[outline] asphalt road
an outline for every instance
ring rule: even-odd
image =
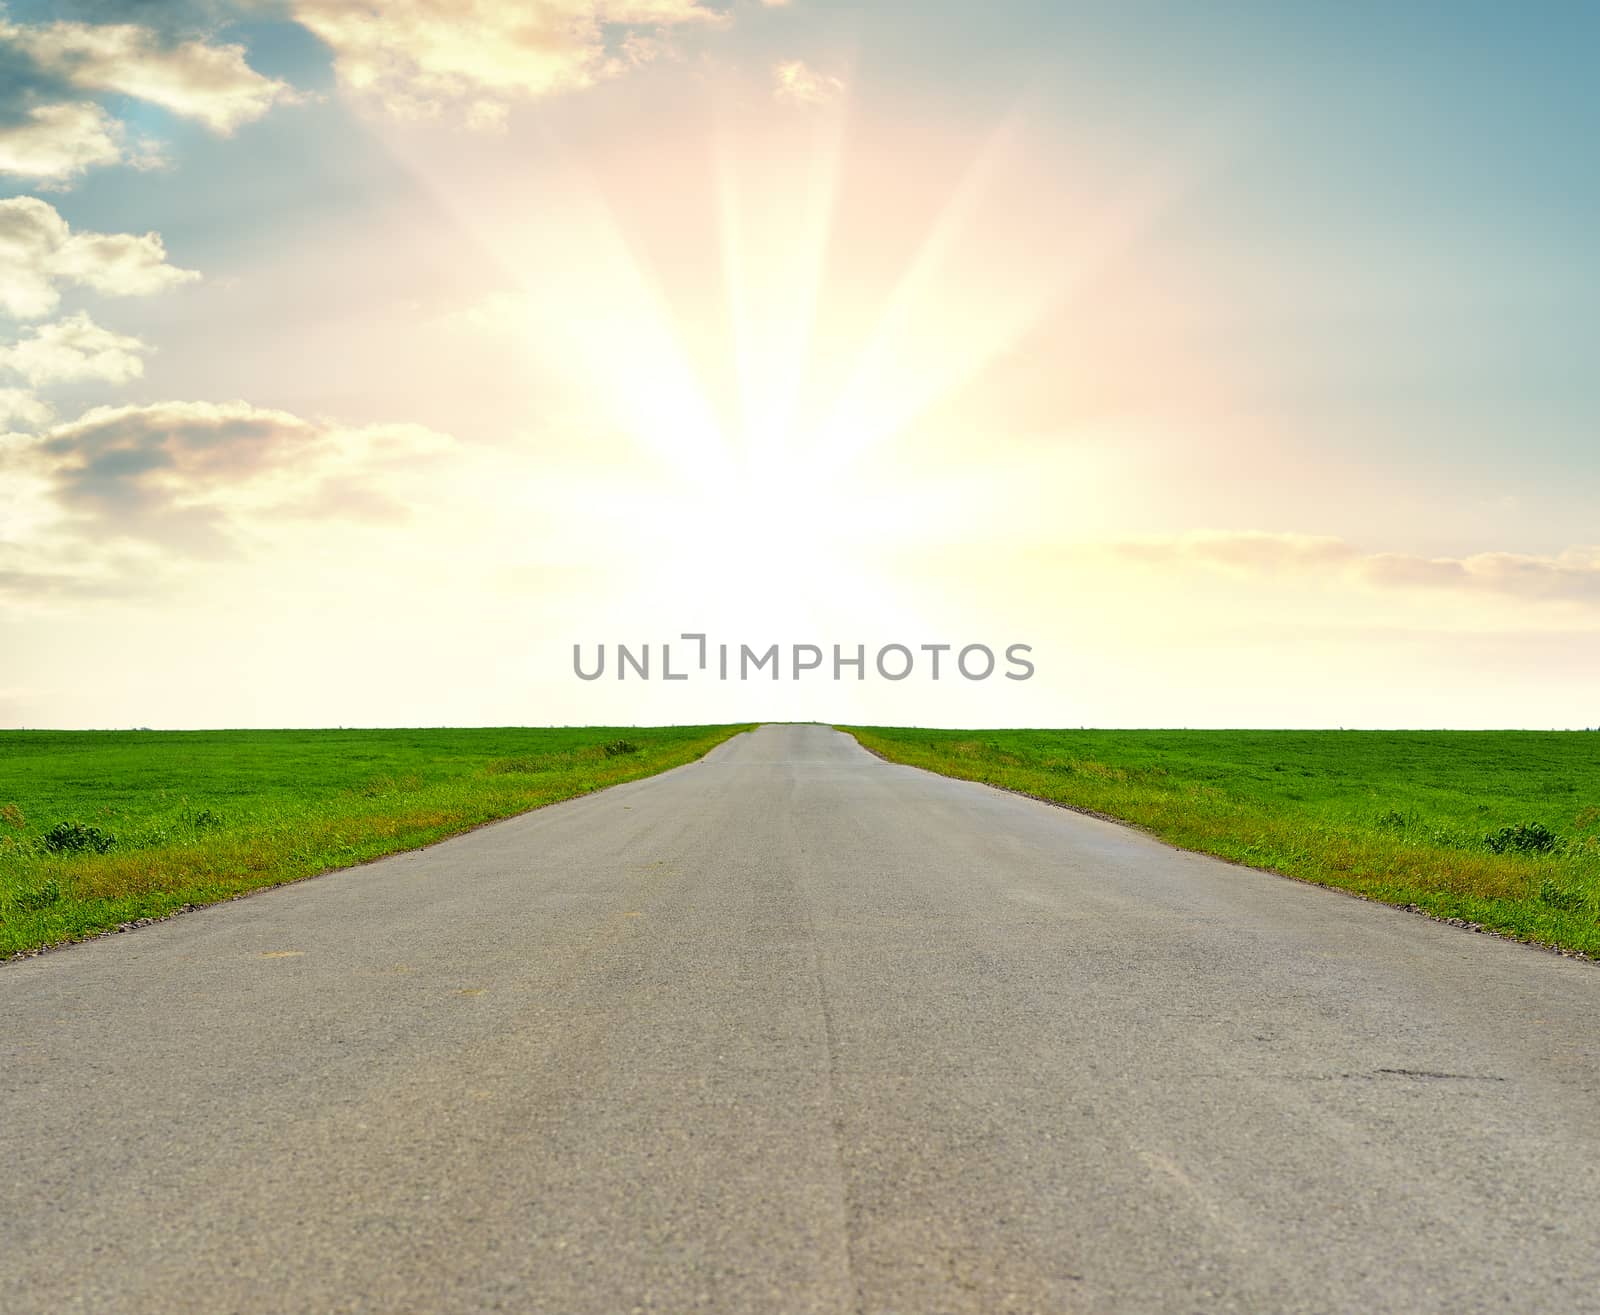
[[[1568,1312],[1600,1309],[1600,969],[1165,847],[1131,831],[996,791],[878,762],[835,731],[766,727],[673,772],[527,815],[430,848],[0,968],[0,1310],[7,1312],[459,1311],[624,1312]]]

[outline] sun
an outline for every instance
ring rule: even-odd
[[[841,613],[888,615],[894,591],[876,578],[882,562],[923,542],[940,548],[1002,502],[977,496],[989,434],[958,435],[938,452],[926,437],[950,403],[1072,301],[1073,292],[1126,250],[1181,191],[1192,171],[1153,164],[1107,180],[1083,172],[1070,195],[1041,196],[1026,96],[975,139],[963,138],[964,165],[950,169],[955,148],[941,142],[938,165],[911,179],[892,175],[934,154],[906,135],[933,129],[853,117],[849,97],[781,114],[713,86],[710,113],[657,135],[647,159],[609,144],[556,148],[564,166],[512,223],[502,206],[477,209],[438,189],[515,288],[512,324],[547,382],[581,420],[560,458],[587,472],[555,523],[605,537],[593,550],[626,563],[629,608],[694,595],[716,613],[796,626]],[[548,483],[551,453],[529,449],[529,478]],[[552,402],[544,388],[528,404],[542,419]],[[904,191],[926,208],[906,209]]]

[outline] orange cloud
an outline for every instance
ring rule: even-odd
[[[1553,599],[1600,602],[1600,546],[1573,546],[1554,556],[1491,551],[1460,557],[1429,557],[1393,552],[1367,553],[1342,538],[1283,533],[1206,531],[1171,538],[1128,541],[1112,545],[1112,552],[1122,559],[1148,565],[1197,565],[1256,576],[1291,571],[1334,575],[1382,588],[1489,592],[1536,600]]]

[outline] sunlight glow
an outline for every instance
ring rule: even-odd
[[[593,457],[528,449],[529,469],[541,472],[525,497],[512,484],[486,490],[483,522],[513,547],[533,508],[550,534],[593,538],[585,560],[631,562],[634,608],[688,595],[709,612],[804,625],[845,614],[890,616],[909,593],[892,578],[918,546],[991,540],[1019,510],[1042,519],[1068,505],[1058,492],[1047,509],[1012,475],[983,476],[930,441],[940,410],[1072,304],[1073,293],[1106,273],[1193,182],[1204,161],[1110,173],[1086,151],[1079,169],[1034,176],[1041,150],[1025,96],[968,152],[905,139],[903,126],[874,123],[844,96],[803,113],[756,106],[729,87],[710,87],[709,109],[662,127],[650,156],[582,148],[543,124],[536,142],[560,167],[516,209],[470,203],[475,184],[458,160],[434,160],[413,144],[407,162],[512,285],[484,302],[487,331],[527,345],[532,412],[548,416],[563,404],[581,426],[567,441],[594,447]],[[919,170],[918,183],[953,180],[909,248],[899,240],[909,213],[881,220],[870,188],[898,188],[878,166],[896,158]],[[870,249],[903,250],[901,267],[866,271],[881,287],[849,275],[847,255],[866,238]],[[840,196],[854,149],[867,151],[864,195]],[[1086,478],[1105,461],[1071,454],[1063,459]],[[956,445],[991,444],[1003,435],[979,434]],[[1160,364],[1142,359],[1115,368],[1154,371]]]

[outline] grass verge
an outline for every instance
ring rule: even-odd
[[[691,762],[747,726],[720,727],[162,732],[0,732],[0,958],[81,938],[134,922],[421,846],[487,822]]]
[[[1600,734],[1571,732],[1151,731],[960,731],[841,726],[882,757],[959,778],[984,782],[1131,823],[1171,844],[1463,922],[1527,941],[1600,957]]]

